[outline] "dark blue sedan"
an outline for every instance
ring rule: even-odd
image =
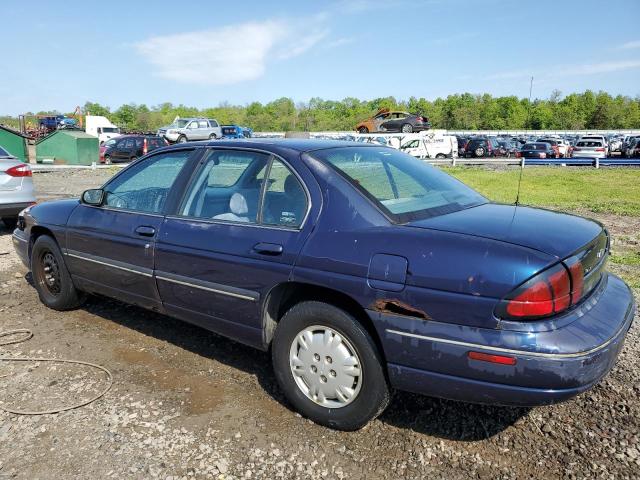
[[[610,237],[602,225],[592,220],[541,209],[492,203],[464,184],[402,152],[381,145],[319,140],[237,140],[183,144],[156,150],[120,172],[99,189],[85,191],[81,199],[42,203],[23,212],[13,236],[14,246],[31,272],[42,303],[58,311],[78,307],[87,293],[104,295],[188,321],[256,348],[271,351],[275,375],[288,400],[302,414],[323,425],[346,430],[357,429],[385,410],[392,388],[469,402],[533,406],[566,400],[594,386],[613,367],[635,312],[633,295],[623,281],[606,271]]]

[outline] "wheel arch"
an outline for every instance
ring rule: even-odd
[[[29,244],[28,248],[29,262],[30,262],[32,250],[35,243],[38,238],[44,235],[50,236],[59,246],[59,244],[53,232],[49,228],[42,226],[38,225],[34,225],[30,231]]]
[[[367,331],[375,343],[381,357],[385,358],[381,342],[372,320],[367,314],[364,308],[354,299],[343,292],[329,288],[308,283],[291,281],[279,284],[270,290],[263,304],[262,310],[263,344],[265,349],[269,349],[278,323],[284,314],[296,304],[306,301],[321,301],[332,305],[345,311],[354,317]]]

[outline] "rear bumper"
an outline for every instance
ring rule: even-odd
[[[0,217],[15,217],[24,209],[34,204],[35,200],[31,202],[24,202],[4,204],[0,204]]]
[[[576,318],[566,318],[560,323],[564,326],[548,325],[539,331],[492,330],[448,325],[376,313],[372,317],[380,333],[388,363],[389,377],[394,387],[427,395],[470,402],[508,405],[531,406],[554,403],[565,400],[589,389],[599,382],[613,367],[635,313],[634,299],[628,287],[617,277],[609,274],[601,291],[571,313]],[[516,365],[504,365],[468,359],[469,351],[509,356],[517,359]]]

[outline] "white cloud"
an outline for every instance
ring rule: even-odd
[[[635,49],[640,48],[640,40],[635,40],[637,41],[631,41],[618,46],[618,49]]]
[[[155,74],[163,78],[191,84],[210,85],[226,85],[260,78],[264,73],[269,62],[275,59],[285,60],[303,54],[327,36],[329,30],[316,26],[318,18],[314,18],[313,22],[277,20],[271,20],[231,25],[209,30],[151,37],[134,45],[135,49],[155,68]]]
[[[550,76],[590,75],[604,73],[616,72],[631,69],[640,68],[640,60],[629,60],[625,61],[617,61],[588,64],[570,66],[559,69],[555,73],[551,72]]]
[[[526,78],[532,76],[539,78],[551,78],[571,76],[584,76],[622,71],[631,69],[640,68],[640,60],[627,60],[623,61],[615,61],[585,64],[549,66],[544,72],[536,71],[524,71],[526,70],[500,72],[486,76],[485,80],[502,80]]]
[[[326,48],[335,48],[353,43],[357,40],[353,37],[342,37],[328,42],[324,44]]]

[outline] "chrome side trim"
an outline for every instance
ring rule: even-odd
[[[596,352],[606,347],[617,339],[620,332],[628,325],[625,321],[619,330],[608,340],[602,344],[589,350],[575,353],[556,353],[534,352],[522,350],[497,347],[441,338],[421,335],[389,329],[385,330],[387,333],[434,342],[459,346],[482,350],[487,350],[514,355],[529,357],[536,357],[554,359],[570,359],[588,355]]]
[[[156,272],[156,279],[180,285],[198,289],[245,300],[257,302],[259,298],[259,293],[248,290],[232,287],[211,282],[202,281],[191,278],[165,272]]]
[[[126,263],[112,260],[101,257],[83,253],[72,250],[64,250],[63,253],[66,256],[90,262],[112,268],[144,276],[149,278],[153,277],[153,270],[139,267]]]

